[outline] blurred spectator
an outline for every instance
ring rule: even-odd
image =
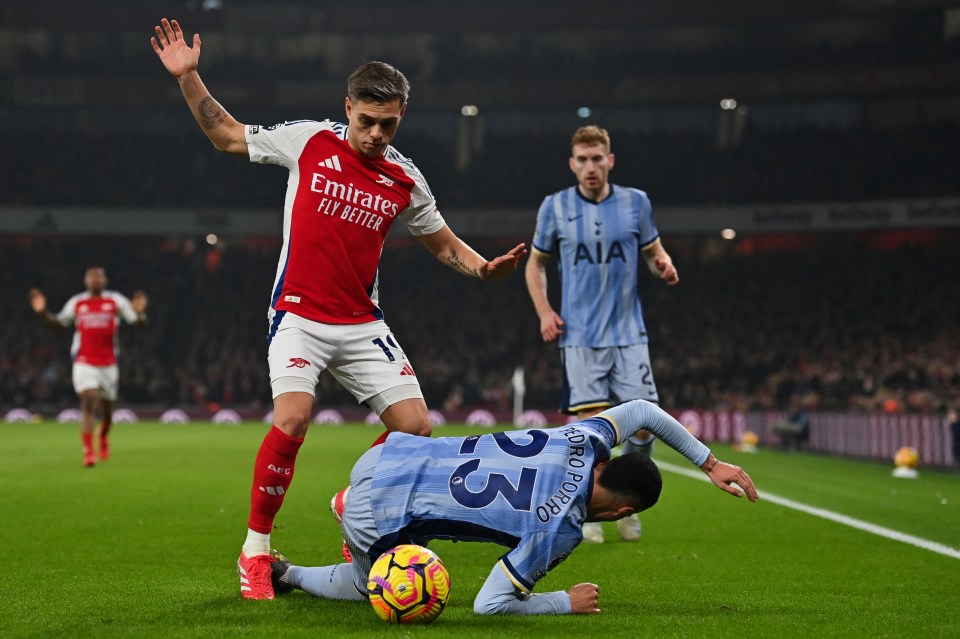
[[[789,451],[797,451],[805,445],[809,438],[809,416],[805,410],[803,397],[794,396],[791,400],[790,412],[784,420],[773,424],[772,429],[780,438],[781,446]]]
[[[947,419],[950,425],[952,440],[952,446],[954,461],[955,465],[960,469],[960,411],[954,406],[947,411]]]

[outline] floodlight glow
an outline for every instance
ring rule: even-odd
[[[736,234],[735,230],[730,228],[726,228],[721,231],[721,237],[726,240],[731,240],[735,238]]]
[[[479,114],[479,108],[475,105],[465,105],[461,107],[461,114],[465,117],[473,117]]]

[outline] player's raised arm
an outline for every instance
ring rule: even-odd
[[[201,80],[197,70],[200,55],[201,43],[199,34],[194,34],[192,47],[187,44],[183,31],[176,20],[168,21],[165,17],[155,29],[156,35],[150,39],[154,50],[169,73],[178,79],[182,93],[195,118],[204,132],[218,150],[231,154],[248,155],[243,124],[234,119],[211,95]]]
[[[49,312],[45,295],[37,288],[32,288],[29,292],[29,301],[34,312],[38,314],[46,325],[59,330],[65,327],[57,320],[56,316]]]
[[[431,253],[440,261],[452,269],[464,275],[490,281],[497,281],[506,278],[516,270],[522,257],[526,254],[525,245],[519,244],[504,255],[488,261],[455,235],[449,227],[444,225],[438,232],[417,237]]]
[[[135,320],[131,323],[135,326],[140,327],[147,325],[147,318],[146,311],[149,304],[149,300],[147,294],[141,290],[136,290],[133,295],[130,302],[132,310],[135,314]]]

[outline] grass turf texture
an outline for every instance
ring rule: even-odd
[[[366,604],[316,600],[299,591],[272,602],[241,601],[234,564],[245,532],[252,461],[265,429],[261,424],[117,425],[113,436],[112,459],[92,469],[82,469],[75,425],[39,424],[0,425],[0,523],[6,568],[0,582],[0,637],[458,637],[829,637],[956,637],[960,631],[960,561],[767,503],[750,504],[725,495],[711,485],[667,472],[660,504],[642,515],[644,533],[639,543],[620,543],[613,524],[606,524],[607,544],[582,546],[538,585],[537,591],[562,589],[587,580],[601,585],[601,616],[483,618],[472,614],[472,599],[504,548],[490,544],[437,542],[431,545],[449,567],[454,589],[449,608],[431,626],[394,628],[383,624]],[[919,480],[891,479],[891,465],[762,450],[754,456],[716,446],[720,458],[745,466],[761,490],[960,548],[960,475],[922,469]],[[273,544],[295,562],[322,565],[339,562],[340,534],[328,510],[329,497],[345,484],[351,464],[380,432],[377,427],[313,427],[299,456],[295,480],[273,533]],[[654,458],[680,464],[687,462],[659,443]],[[464,427],[444,427],[438,435],[467,434]]]

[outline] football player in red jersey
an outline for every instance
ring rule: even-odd
[[[495,282],[512,274],[526,252],[523,243],[489,262],[456,236],[443,220],[428,185],[416,166],[390,145],[406,112],[409,84],[401,72],[382,62],[366,62],[348,78],[345,105],[346,122],[300,120],[265,126],[240,124],[211,96],[197,72],[202,41],[195,34],[190,45],[177,21],[162,20],[150,42],[166,70],[177,79],[184,97],[199,126],[219,151],[248,157],[253,162],[282,166],[290,172],[284,205],[283,243],[268,312],[268,356],[274,405],[274,425],[266,435],[255,462],[247,536],[238,564],[243,597],[253,599],[272,599],[274,594],[270,579],[270,535],[276,515],[291,484],[296,456],[310,423],[318,377],[326,369],[361,402],[375,411],[389,430],[427,436],[431,433],[428,411],[413,368],[383,318],[378,299],[378,267],[384,241],[393,222],[399,219],[439,261],[466,276]]]
[[[148,299],[144,291],[137,291],[131,300],[116,291],[106,290],[107,280],[105,270],[99,266],[91,266],[86,271],[84,279],[85,291],[70,298],[59,313],[55,315],[48,310],[46,297],[37,287],[29,290],[30,305],[47,325],[60,330],[75,323],[75,330],[71,351],[73,362],[72,378],[75,390],[80,399],[82,417],[80,426],[84,457],[83,466],[92,467],[98,462],[93,443],[95,414],[99,411],[101,420],[98,428],[99,460],[106,460],[109,456],[109,433],[112,422],[112,409],[118,392],[118,317],[135,326],[145,326]]]

